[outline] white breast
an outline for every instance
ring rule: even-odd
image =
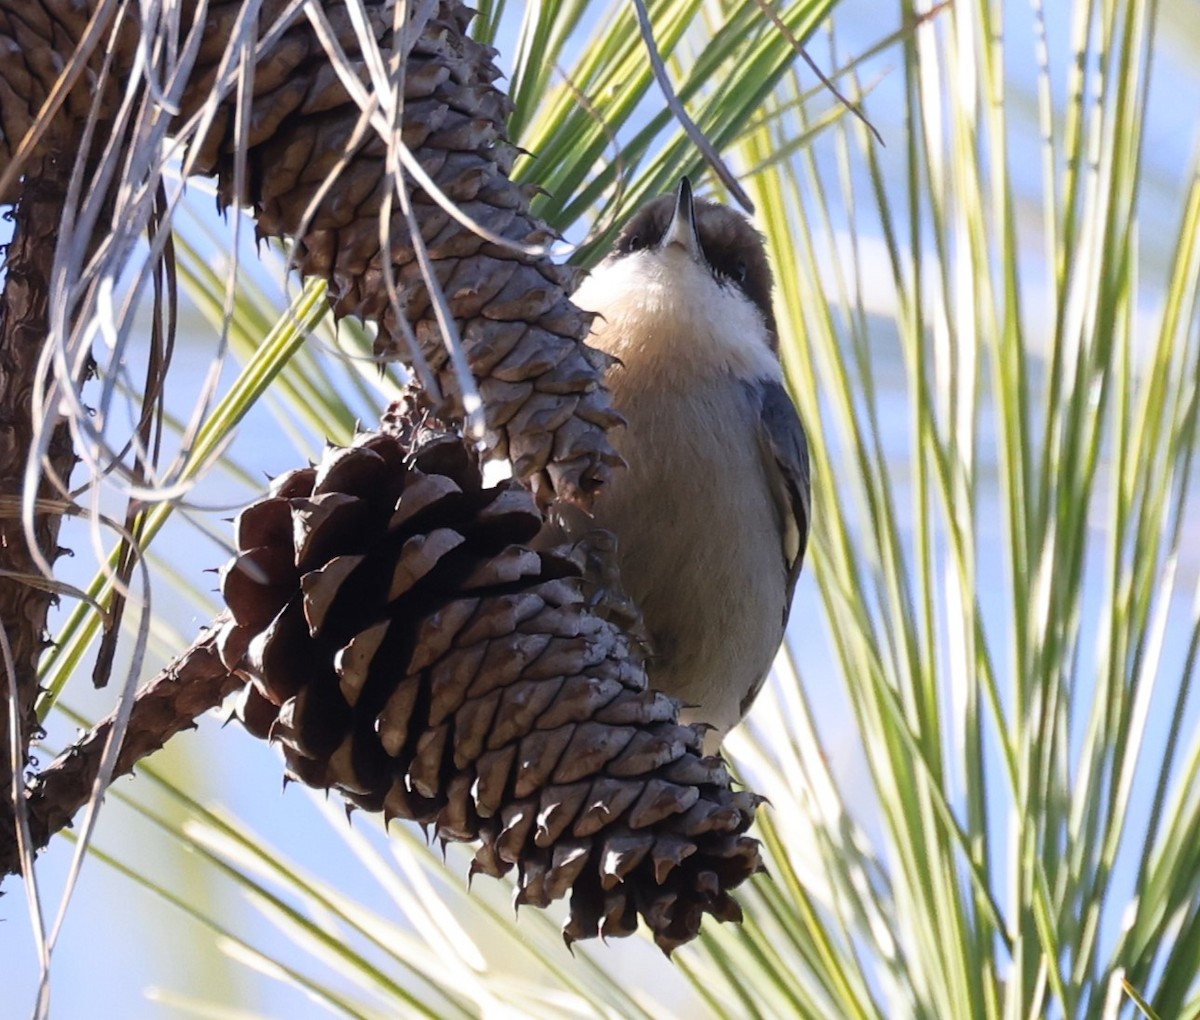
[[[643,252],[625,258],[594,275],[572,299],[604,315],[594,323],[592,342],[620,359],[607,376],[615,404],[629,422],[613,438],[628,464],[596,501],[595,522],[618,535],[622,581],[643,612],[655,646],[650,671],[652,685],[699,707],[691,715],[716,726],[722,734],[739,721],[742,698],[766,676],[782,638],[786,597],[785,526],[764,469],[755,414],[745,380],[782,378],[759,311],[735,287],[718,285],[709,272],[680,253]]]
[[[678,385],[687,369],[700,374],[726,372],[740,379],[782,379],[779,361],[769,346],[766,326],[757,307],[732,284],[719,285],[709,270],[676,248],[664,251],[644,250],[600,266],[571,297],[582,308],[604,316],[594,324],[591,342],[626,362],[657,374],[660,385]]]

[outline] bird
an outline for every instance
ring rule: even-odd
[[[620,232],[614,247],[571,295],[577,307],[594,314],[588,344],[610,355],[604,382],[627,425],[616,430],[613,443],[627,464],[597,495],[589,516],[570,506],[551,511],[555,527],[572,540],[601,528],[614,536],[621,585],[641,611],[648,640],[647,671],[650,685],[683,702],[680,722],[705,724],[704,751],[710,754],[747,712],[767,678],[782,639],[808,539],[810,519],[810,460],[806,433],[785,385],[772,300],[773,280],[762,237],[742,214],[716,202],[695,198],[688,178],[683,176],[674,195],[664,194],[640,208]]]

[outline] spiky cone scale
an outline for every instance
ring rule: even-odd
[[[573,550],[532,551],[526,545],[542,524],[533,498],[515,482],[484,488],[477,461],[461,439],[409,430],[406,438],[388,433],[362,433],[348,449],[329,447],[319,464],[277,478],[268,496],[242,512],[236,524],[238,554],[222,572],[222,589],[232,616],[217,641],[226,665],[247,679],[236,710],[249,730],[281,745],[290,777],[315,787],[336,789],[356,807],[420,823],[442,841],[479,841],[470,872],[500,877],[516,868],[516,903],[540,906],[569,895],[565,940],[628,935],[643,918],[665,952],[695,937],[705,913],[727,921],[741,916],[729,892],[760,868],[759,843],[747,835],[759,798],[734,789],[721,759],[702,756],[699,730],[679,725],[677,702],[648,688],[637,646],[619,626],[592,609]]]

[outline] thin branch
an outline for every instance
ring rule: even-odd
[[[113,778],[130,773],[141,759],[160,749],[173,735],[194,727],[196,718],[218,705],[244,682],[225,668],[216,648],[216,633],[225,619],[223,615],[174,661],[136,693],[125,734],[114,765]],[[100,722],[38,774],[25,799],[32,843],[35,848],[43,848],[54,834],[66,826],[90,798],[103,758],[106,742],[118,721],[116,711]],[[20,872],[20,863],[14,845],[0,845],[0,875]]]

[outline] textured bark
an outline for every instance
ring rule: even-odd
[[[71,171],[71,160],[48,155],[31,165],[14,218],[14,238],[7,251],[5,288],[0,303],[0,492],[9,508],[19,504],[32,436],[31,405],[38,363],[47,332],[48,288],[66,185]],[[33,705],[38,691],[37,662],[47,643],[46,619],[54,595],[7,574],[36,575],[38,571],[28,546],[18,510],[7,509],[0,518],[0,584],[0,615],[13,655],[13,673],[0,672],[0,849],[15,845],[15,826],[9,734],[13,679],[19,711],[20,757],[26,759],[30,739],[38,727]],[[75,460],[66,426],[55,427],[49,449],[50,470],[65,481]],[[57,540],[61,519],[58,514],[46,513],[35,516],[35,538],[44,557],[52,563],[59,554]],[[38,495],[49,497],[61,495],[47,477]]]
[[[114,770],[114,777],[130,773],[138,761],[161,748],[169,738],[185,729],[194,728],[194,719],[218,705],[243,683],[223,666],[216,650],[215,630],[202,634],[190,648],[138,692]],[[26,803],[32,839],[36,850],[45,846],[53,834],[65,827],[90,796],[105,747],[116,718],[109,715],[41,771],[27,792]],[[21,870],[14,843],[0,842],[0,876]]]

